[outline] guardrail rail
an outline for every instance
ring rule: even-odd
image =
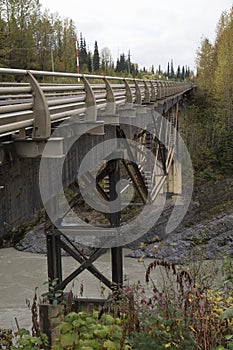
[[[81,117],[84,121],[95,122],[99,109],[108,115],[116,115],[117,107],[122,105],[148,105],[158,103],[166,99],[173,98],[184,93],[192,88],[192,84],[188,82],[181,82],[135,79],[112,76],[93,75],[53,72],[0,68],[0,76],[9,77],[17,77],[28,82],[23,83],[11,82],[0,82],[0,137],[17,133],[24,139],[26,136],[26,130],[32,130],[31,135],[32,139],[37,140],[45,140],[49,138],[51,134],[51,124],[70,118],[79,120]],[[70,79],[73,83],[57,83],[53,81],[57,78]],[[43,83],[41,78],[45,79],[52,78],[52,83]]]

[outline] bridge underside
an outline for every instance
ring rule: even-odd
[[[88,76],[94,79],[102,79],[104,84],[89,84],[86,76],[80,76],[84,85],[57,85],[39,84],[31,72],[16,71],[15,74],[26,74],[29,83],[14,87],[0,87],[0,93],[6,99],[0,113],[0,238],[12,233],[16,227],[34,219],[40,209],[44,208],[46,213],[45,232],[47,239],[48,275],[50,280],[58,279],[57,289],[63,289],[86,268],[110,289],[123,284],[123,267],[122,246],[141,237],[147,230],[160,208],[158,200],[167,191],[177,194],[181,194],[181,168],[178,155],[178,111],[185,94],[193,87],[186,83],[145,81],[115,77]],[[112,280],[107,279],[94,265],[95,260],[110,248],[112,258]],[[63,249],[80,264],[69,276],[63,277],[62,256]],[[91,222],[86,212],[90,211],[99,212],[97,223]],[[126,219],[125,212],[128,205],[132,214]],[[79,217],[80,211],[84,209],[86,217]],[[18,100],[12,99],[12,91],[18,96]],[[88,254],[83,251],[84,246],[90,247]],[[0,72],[13,73],[0,68]],[[76,75],[66,74],[70,77],[77,79]],[[115,79],[116,83],[108,83]],[[40,71],[33,74],[41,75]]]
[[[63,167],[63,187],[72,190],[72,197],[68,200],[68,208],[64,209],[64,199],[55,193],[59,187],[51,168],[59,168],[59,162],[63,163],[63,158],[48,158],[44,160],[48,173],[44,173],[44,178],[48,180],[47,184],[53,183],[54,191],[54,198],[51,194],[52,189],[45,188],[45,193],[49,192],[51,197],[46,209],[50,216],[57,217],[52,221],[47,217],[45,229],[47,239],[48,255],[48,275],[51,280],[57,279],[58,283],[55,289],[63,289],[86,268],[106,286],[111,289],[123,285],[123,265],[122,246],[139,238],[143,229],[143,219],[138,233],[133,225],[134,232],[125,232],[121,227],[125,225],[124,210],[113,210],[99,209],[99,218],[103,218],[94,224],[85,217],[79,220],[75,215],[80,215],[80,206],[86,205],[81,200],[92,202],[90,197],[95,196],[109,208],[112,202],[117,201],[119,208],[123,208],[127,199],[127,192],[130,188],[134,190],[133,198],[129,204],[137,216],[145,205],[150,205],[151,216],[153,221],[153,213],[152,208],[156,209],[158,196],[168,191],[177,194],[181,194],[181,168],[177,172],[176,151],[176,135],[178,123],[178,109],[182,98],[177,98],[160,104],[156,106],[144,106],[121,108],[115,116],[111,116],[116,121],[104,125],[103,134],[92,134],[90,143],[90,135],[82,135],[80,139],[73,144],[70,140],[66,143],[69,126],[67,125],[57,134],[63,139],[63,150],[67,155]],[[97,270],[93,263],[109,248],[111,249],[112,280],[107,279],[101,272]],[[70,275],[64,277],[62,265],[62,249],[71,256],[80,264]],[[101,159],[98,169],[92,169],[93,164],[90,159],[88,165],[78,179],[77,172],[86,156]],[[86,246],[91,247],[87,255],[82,248]],[[119,182],[125,180],[121,187],[117,189]],[[108,151],[112,141],[114,150]],[[134,215],[127,220],[134,220]],[[82,189],[78,186],[81,181]],[[74,240],[79,243],[74,245]],[[96,206],[94,211],[98,213]],[[158,113],[158,109],[163,114]]]

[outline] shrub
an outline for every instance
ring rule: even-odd
[[[119,304],[120,310],[127,315],[127,321],[125,325],[126,330],[123,332],[128,333],[130,343],[133,349],[138,350],[163,349],[167,348],[172,349],[180,349],[221,350],[225,349],[229,350],[233,349],[233,295],[232,284],[232,261],[225,260],[223,266],[223,283],[217,288],[213,288],[207,287],[205,275],[193,278],[190,273],[184,270],[179,270],[174,264],[161,260],[156,260],[147,266],[146,275],[147,289],[140,284],[123,288]],[[159,286],[155,284],[151,277],[151,273],[154,268],[160,269],[163,273],[162,279],[163,283]],[[197,280],[201,281],[203,278],[203,284],[197,282]]]
[[[39,349],[44,350],[48,343],[47,336],[43,334],[42,334],[39,336],[32,336],[28,330],[21,328],[15,333],[16,339],[16,344],[9,349],[14,350],[18,349],[29,350],[37,350]]]
[[[145,289],[140,283],[123,288],[119,305],[120,310],[128,316],[125,326],[126,328],[125,332],[129,334],[129,341],[132,348],[136,350],[169,349],[187,349],[192,350],[196,349],[193,335],[186,322],[185,311],[183,307],[186,290],[183,284],[185,280],[189,289],[191,285],[191,278],[188,273],[181,272],[177,272],[175,265],[164,261],[156,260],[148,266],[146,273],[146,279],[149,288]],[[164,284],[159,291],[150,277],[151,271],[156,267],[165,269],[166,275],[164,278]],[[149,286],[149,281],[153,286]]]
[[[194,277],[187,271],[178,268],[174,264],[161,260],[154,260],[146,269],[146,285],[143,286],[140,282],[134,285],[128,285],[112,294],[118,297],[112,302],[111,309],[106,309],[90,313],[84,312],[70,312],[64,316],[64,320],[56,327],[61,332],[52,346],[52,350],[98,350],[102,349],[113,350],[157,350],[166,349],[173,350],[177,349],[186,350],[233,350],[233,264],[232,259],[228,258],[223,261],[222,270],[223,276],[220,284],[213,288],[209,280],[199,268],[194,271]],[[0,349],[21,349],[26,350],[43,349],[47,344],[47,337],[40,334],[37,318],[37,298],[36,292],[31,310],[33,315],[33,332],[32,337],[29,331],[21,329],[14,335],[10,330],[0,329]],[[160,269],[162,276],[162,282],[156,284],[151,277],[153,269]]]
[[[124,344],[121,346],[123,318],[114,317],[109,314],[103,314],[100,318],[100,313],[94,310],[92,314],[85,312],[72,312],[66,315],[64,321],[57,327],[60,331],[60,335],[52,347],[52,350],[70,350],[74,349],[87,350],[100,350],[104,349],[109,350],[116,350],[121,348],[123,350],[131,349],[126,338],[124,340]]]

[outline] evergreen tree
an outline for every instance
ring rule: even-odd
[[[131,64],[131,73],[134,78],[138,76],[139,72],[138,69],[138,65],[136,64]]]
[[[130,49],[128,52],[128,61],[127,59],[128,72],[130,75],[131,71],[131,60]]]
[[[116,70],[116,72],[128,72],[128,66],[125,56],[124,52],[123,54],[121,54],[119,59],[117,59]]]
[[[170,65],[168,61],[166,76],[169,78],[170,78]]]
[[[88,51],[87,56],[87,63],[88,71],[91,73],[93,69],[92,64],[93,66],[92,61],[92,55],[90,51]]]
[[[174,79],[175,76],[173,64],[173,58],[171,61],[171,69],[170,78],[173,79]]]
[[[186,67],[182,66],[181,76],[181,80],[184,80],[185,78],[185,68]]]
[[[186,64],[185,71],[185,78],[187,78],[188,79],[190,75],[190,69],[189,66],[188,68]]]
[[[87,54],[86,41],[84,37],[83,44],[83,54],[84,64],[87,64]]]
[[[85,37],[84,39],[81,32],[80,34],[79,49],[79,60],[80,68],[81,72],[85,72],[85,71],[87,68],[87,63],[88,65],[87,58],[87,53]]]
[[[95,41],[94,49],[93,62],[93,68],[94,72],[98,72],[100,68],[100,58],[99,54],[97,41]]]
[[[180,65],[178,65],[176,76],[176,77],[179,81],[181,77],[181,74]]]

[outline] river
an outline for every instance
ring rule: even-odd
[[[30,328],[31,324],[31,313],[26,303],[26,299],[32,301],[36,287],[38,287],[38,296],[47,291],[47,286],[43,283],[47,281],[47,262],[46,255],[29,253],[18,251],[13,248],[0,249],[0,328],[8,328],[16,330],[16,325],[15,318],[18,320],[19,327]],[[84,271],[79,277],[74,280],[73,285],[68,285],[66,291],[72,289],[76,295],[80,295],[80,284],[84,285],[83,297],[93,297],[97,298],[101,297],[101,283],[92,275],[88,271]],[[148,258],[144,260],[144,264],[139,262],[135,259],[126,256],[129,251],[128,249],[123,249],[124,259],[124,277],[128,279],[130,284],[140,280],[142,284],[145,280],[145,269],[152,260]],[[106,277],[110,278],[111,274],[111,265],[110,250],[97,260],[94,264]],[[202,279],[204,275],[209,277],[213,282],[214,271],[219,265],[219,261],[207,261],[201,263],[204,273],[199,273]],[[80,265],[71,257],[66,256],[62,258],[64,277],[76,269]],[[159,269],[153,270],[153,280],[158,286],[161,285],[163,277]],[[109,289],[104,290],[104,296],[107,297]],[[219,272],[215,277],[219,280]],[[199,268],[198,265],[193,268]]]
[[[41,254],[26,253],[18,251],[13,248],[0,249],[0,328],[10,328],[16,331],[16,326],[15,317],[20,327],[30,328],[31,313],[26,303],[26,299],[32,301],[34,295],[35,287],[38,287],[38,296],[47,290],[47,286],[42,284],[47,280],[47,263],[46,256]],[[73,288],[75,293],[79,294],[81,282],[84,286],[84,292],[83,297],[100,297],[102,288],[100,282],[92,275],[88,271],[84,271],[79,277],[75,279]],[[141,264],[137,263],[136,259],[124,257],[124,276],[128,276],[130,282],[144,281],[145,277],[145,267]],[[106,276],[110,279],[111,273],[111,264],[110,253],[108,252],[98,259],[94,265]],[[64,275],[69,273],[79,266],[72,257],[62,257],[64,271]],[[152,260],[150,259],[145,259],[146,264]],[[105,297],[108,293],[107,287],[105,291]],[[128,250],[124,250],[125,256]],[[70,290],[70,284],[67,289]]]

